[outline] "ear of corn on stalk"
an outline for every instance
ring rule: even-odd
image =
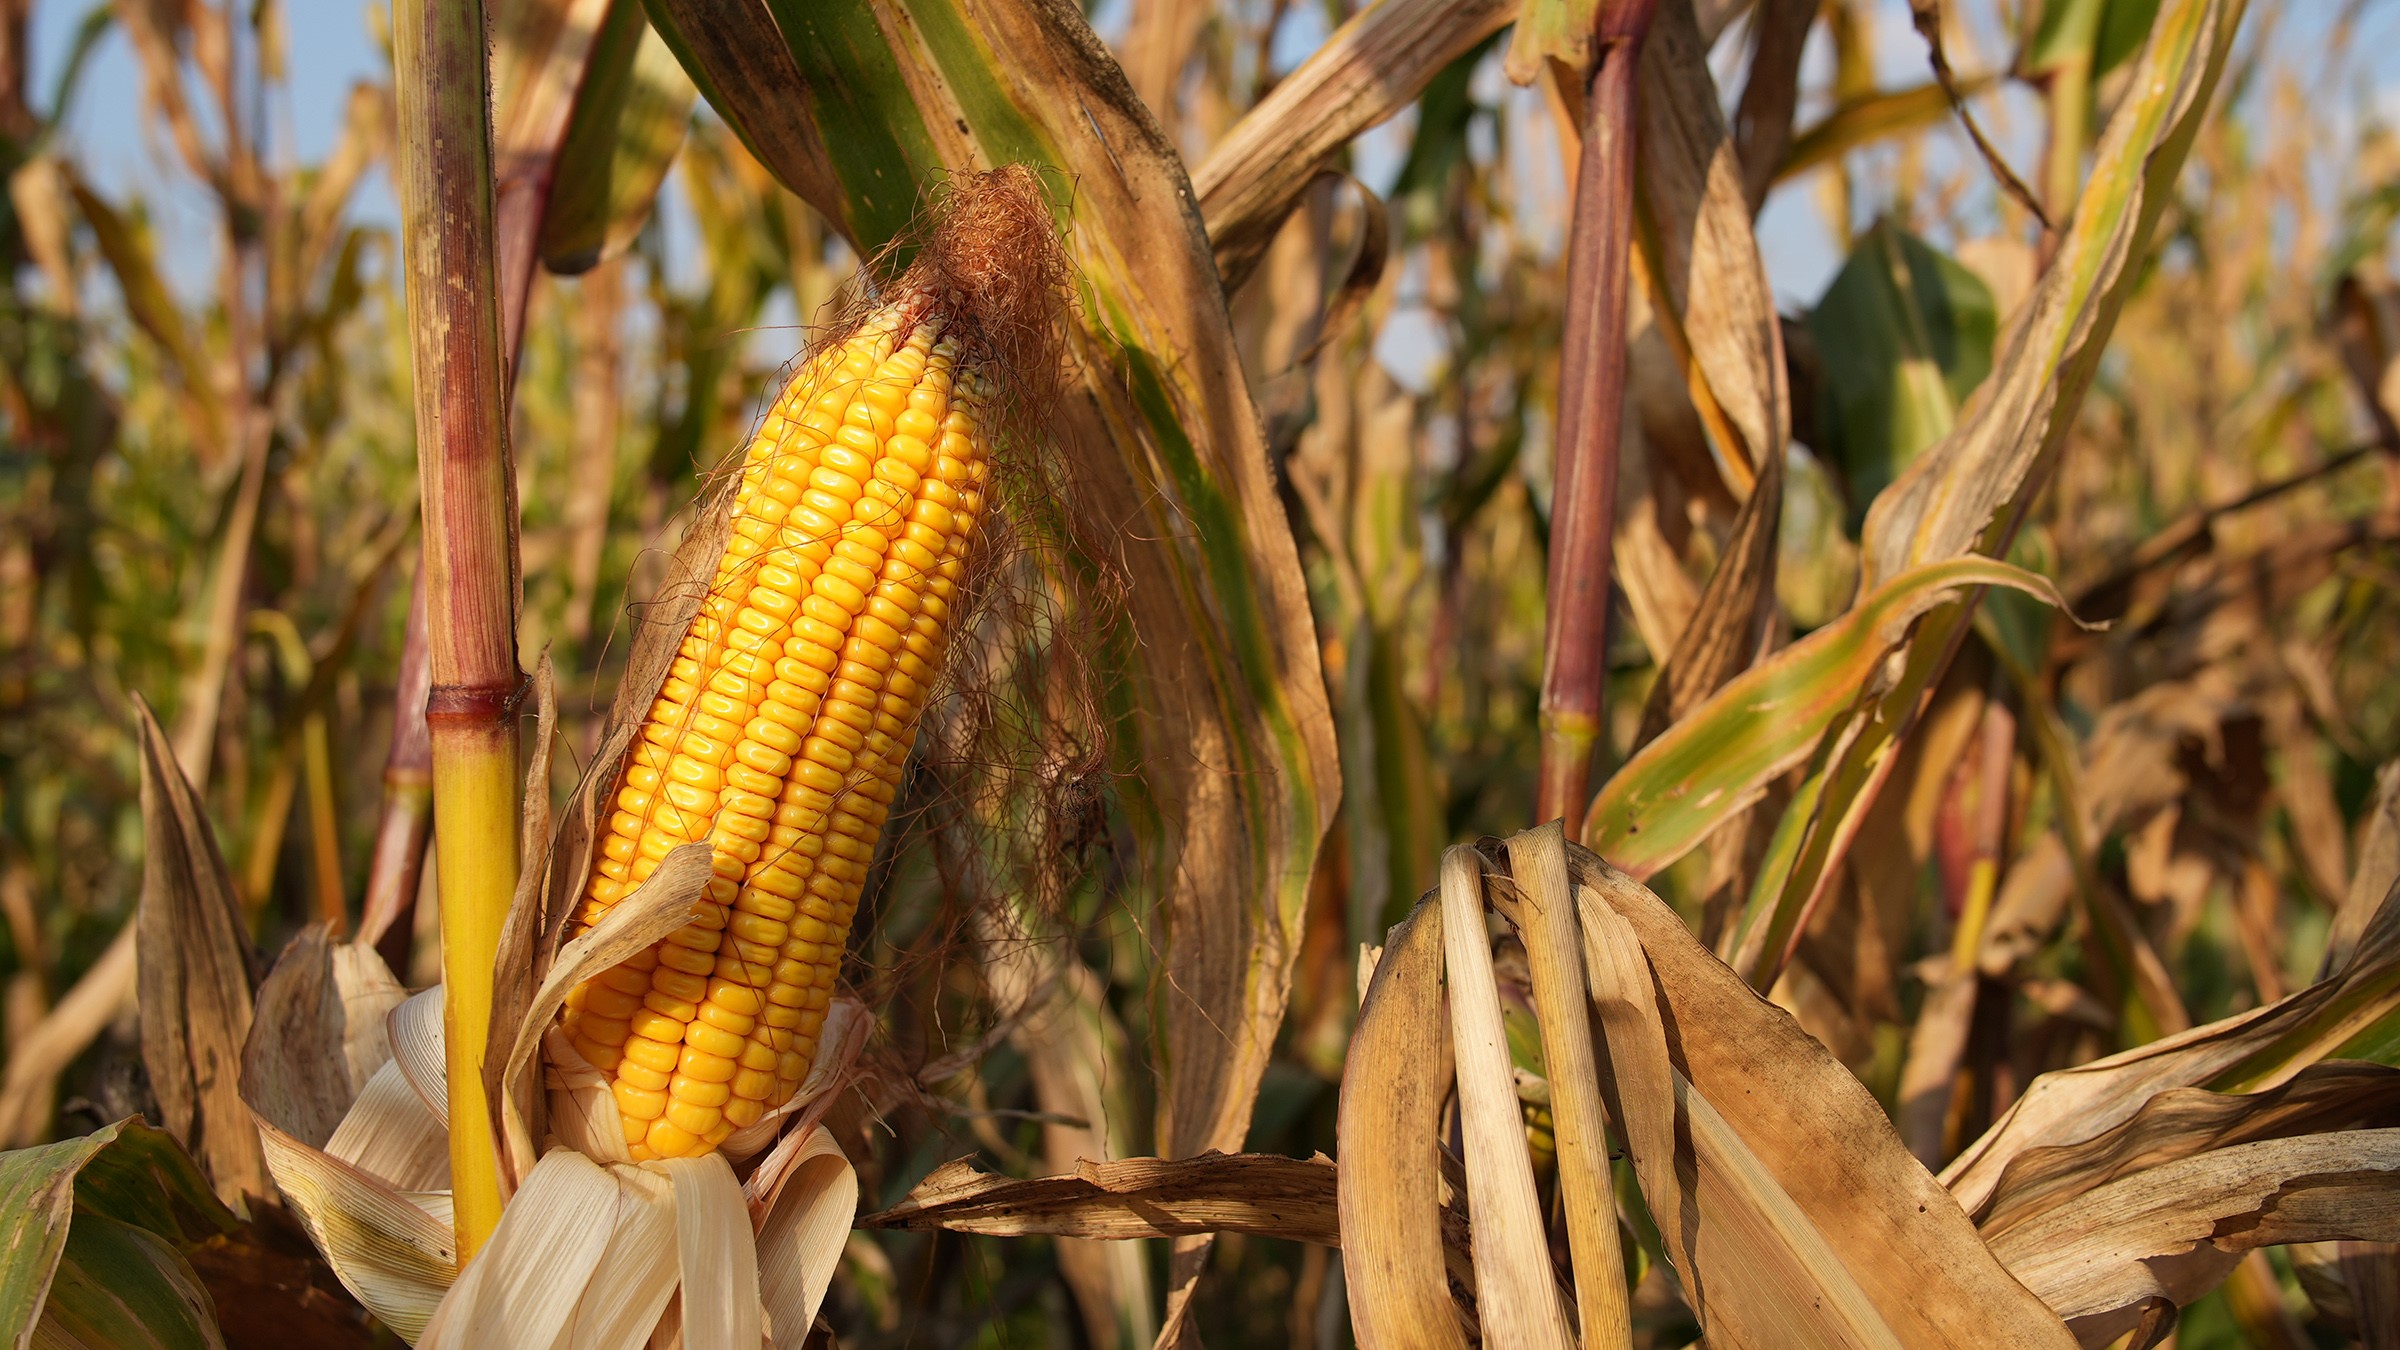
[[[916,719],[938,672],[985,499],[987,391],[981,371],[962,361],[945,306],[923,291],[892,302],[795,374],[761,424],[743,463],[728,547],[624,770],[578,918],[586,925],[645,880],[675,846],[705,840],[716,872],[700,917],[650,950],[575,990],[566,1027],[578,1051],[609,1076],[634,1159],[703,1154],[791,1097],[810,1067],[855,908],[914,736]]]

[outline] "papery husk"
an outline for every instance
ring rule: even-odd
[[[672,1187],[682,1291],[682,1339],[686,1350],[751,1350],[761,1344],[765,1317],[759,1299],[758,1251],[741,1188],[724,1156],[713,1152],[696,1157],[663,1159],[655,1166],[666,1173]]]
[[[409,997],[390,1013],[387,1024],[391,1054],[411,1087],[446,1130],[448,1121],[447,1072],[444,1054],[443,1004],[445,987],[438,984]]]
[[[802,1345],[819,1309],[857,1212],[858,1179],[838,1146],[817,1123],[862,1050],[874,1019],[855,998],[833,1001],[812,1070],[792,1100],[706,1158],[632,1164],[607,1078],[580,1058],[554,1025],[565,991],[680,926],[709,874],[706,848],[689,846],[595,928],[562,947],[531,999],[523,1027],[494,1041],[510,1047],[512,1071],[540,1061],[550,1135],[481,1255],[462,1272],[456,1264],[448,1180],[443,987],[407,997],[373,954],[318,940],[293,949],[287,1032],[258,1039],[252,1069],[263,1102],[306,1105],[309,1120],[327,1117],[330,1101],[356,1087],[319,1149],[255,1110],[269,1168],[321,1252],[358,1300],[411,1345],[641,1350],[661,1336],[694,1350]],[[772,1148],[745,1187],[728,1160]]]
[[[560,1148],[543,1155],[508,1204],[489,1241],[461,1273],[416,1343],[427,1350],[507,1346],[527,1350],[547,1350],[562,1346],[618,1225],[627,1197],[606,1169],[572,1150]]]
[[[345,1287],[398,1335],[413,1344],[433,1315],[456,1274],[455,1242],[448,1213],[437,1215],[373,1173],[300,1142],[262,1119],[258,1124],[267,1164],[286,1200]]]
[[[403,1191],[447,1191],[450,1181],[447,1132],[410,1085],[397,1063],[387,1059],[368,1081],[366,1087],[325,1144],[324,1152],[378,1177]]]

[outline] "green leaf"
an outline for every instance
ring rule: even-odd
[[[48,1346],[86,1346],[96,1350],[181,1350],[223,1346],[211,1302],[188,1263],[169,1243],[145,1229],[78,1208],[35,1336]]]
[[[2052,259],[2012,325],[1988,376],[1952,434],[1917,456],[1871,505],[1862,541],[1866,585],[1973,552],[2000,554],[2013,537],[2025,498],[2045,480],[2036,470],[2060,454],[2118,316],[2141,276],[2157,224],[2212,98],[2245,7],[2243,0],[2178,0],[2164,7],[2123,98],[2110,120]],[[1784,954],[1779,938],[1797,931],[1825,896],[1913,721],[1924,692],[1940,677],[1968,615],[1961,605],[1936,612],[1922,625],[1900,678],[1872,705],[1855,709],[1810,773],[1808,819],[1784,827],[1796,831],[1794,862],[1776,898],[1754,904],[1733,963],[1761,987],[1772,982]]]
[[[171,1244],[235,1230],[239,1221],[214,1197],[195,1165],[169,1135],[131,1119],[82,1137],[0,1154],[0,1324],[18,1328],[13,1346],[32,1345],[46,1305],[54,1305],[59,1318],[40,1334],[71,1336],[41,1343],[107,1345],[218,1345],[213,1312],[191,1269]]]
[[[2046,74],[2081,60],[2088,60],[2094,51],[2104,14],[2112,0],[2048,0],[2042,10],[2040,23],[2020,62],[2023,69],[2032,74]]]
[[[2088,58],[2092,75],[2103,75],[2134,55],[2148,35],[2160,9],[2160,0],[2050,0],[2043,10],[2041,23],[2021,62],[2022,69],[2034,74],[2050,73],[2082,58]]]
[[[1055,442],[1075,491],[1073,537],[1102,544],[1124,577],[1130,633],[1108,653],[1118,670],[1117,762],[1133,774],[1144,875],[1157,878],[1167,963],[1159,1025],[1167,1100],[1159,1115],[1164,1153],[1239,1147],[1287,999],[1308,879],[1339,788],[1332,728],[1297,552],[1267,471],[1267,449],[1230,334],[1222,292],[1183,167],[1077,8],[1066,0],[913,0],[877,7],[860,0],[647,0],[652,18],[709,100],[783,183],[846,231],[865,257],[899,237],[943,175],[1011,163],[1029,164],[1053,185],[1083,287],[1076,347],[1084,388],[1056,406]]]
[[[1806,320],[1818,346],[1827,397],[1821,402],[1823,448],[1848,476],[1853,525],[1864,518],[1866,504],[1920,453],[1954,429],[1958,407],[1989,372],[1998,316],[1991,292],[1973,272],[1884,219],[1861,237],[1845,265]]]
[[[2147,37],[2160,9],[2160,0],[2109,0],[2095,41],[2094,70],[2096,74],[2105,74],[2133,56]]]
[[[1666,868],[1759,796],[1770,780],[1809,758],[1825,732],[1856,705],[1917,618],[1969,586],[2009,586],[2061,603],[2048,581],[1995,560],[1970,556],[1905,572],[1860,601],[1844,616],[1737,677],[1635,755],[1604,787],[1591,806],[1582,835],[1585,844],[1620,870],[1642,880]]]
[[[555,272],[578,273],[627,248],[647,217],[658,190],[683,143],[697,93],[665,40],[644,20],[639,0],[613,0],[593,47],[556,163],[539,246],[545,265]]]

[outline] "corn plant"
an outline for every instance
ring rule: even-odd
[[[402,0],[389,18],[390,88],[362,87],[324,164],[285,168],[264,91],[290,62],[277,5],[95,6],[50,97],[25,88],[26,4],[0,5],[0,146],[9,172],[0,553],[0,914],[7,922],[7,1191],[18,1198],[0,1296],[20,1343],[563,1345],[1045,1342],[1426,1345],[2382,1344],[2391,1329],[2400,724],[2387,690],[2400,409],[2390,133],[2325,110],[2382,19],[2221,1],[1383,0],[1362,6],[913,0]],[[143,209],[87,182],[70,130],[88,52],[128,43],[160,141],[219,209],[220,266],[199,306],[164,283]],[[1789,230],[1812,208],[1837,260],[1817,298],[1788,311]],[[396,237],[349,223],[352,190],[380,162],[401,199]]]

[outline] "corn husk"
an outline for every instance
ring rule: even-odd
[[[507,1206],[489,1244],[461,1272],[451,1229],[441,986],[405,998],[372,956],[336,947],[330,965],[347,1014],[341,1050],[359,1091],[319,1149],[254,1109],[269,1169],[321,1253],[361,1303],[410,1345],[640,1350],[664,1333],[693,1350],[802,1345],[842,1255],[858,1205],[857,1175],[819,1118],[848,1078],[873,1021],[853,999],[833,1002],[812,1071],[792,1101],[706,1158],[632,1164],[606,1080],[555,1033],[556,992],[647,943],[687,905],[661,886],[652,906],[631,906],[561,950],[512,1048],[522,1062],[539,1046],[549,1104],[545,1150]],[[730,1162],[766,1150],[747,1182],[736,1179]],[[302,1076],[264,1052],[258,1073]]]

